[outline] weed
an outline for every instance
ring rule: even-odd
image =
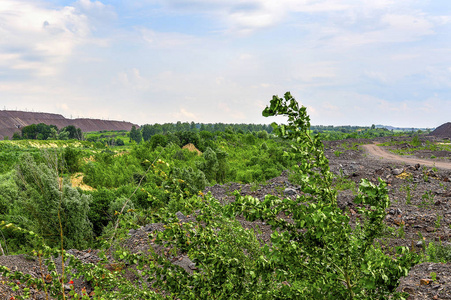
[[[422,196],[422,201],[420,205],[421,206],[425,206],[432,205],[434,200],[434,193],[433,195],[432,191],[425,191],[423,195]]]
[[[440,228],[441,224],[441,219],[444,217],[440,215],[437,215],[437,218],[435,222],[435,228],[438,229]]]
[[[431,271],[430,276],[433,282],[435,282],[437,279],[437,273],[436,272],[432,272]]]
[[[411,198],[412,198],[410,185],[406,184],[400,187],[400,191],[401,191],[405,190],[406,192],[406,204],[409,205],[411,204]]]
[[[429,177],[427,173],[428,172],[423,172],[423,178],[424,182],[429,182]]]
[[[343,174],[343,172],[344,171],[340,170],[340,175],[337,175],[334,179],[334,183],[337,190],[351,190],[355,192],[357,192],[356,184],[355,182],[351,180],[346,178]]]
[[[427,262],[444,263],[451,262],[451,245],[444,245],[440,242],[430,242],[427,246],[423,260]]]
[[[338,157],[342,154],[343,154],[343,152],[336,150],[335,152],[334,150],[334,154],[337,158]]]
[[[252,182],[251,185],[251,189],[250,187],[251,192],[252,192],[256,191],[260,189],[260,184],[257,182]]]
[[[402,223],[401,225],[398,229],[398,237],[404,239],[405,237],[405,233],[404,226]]]

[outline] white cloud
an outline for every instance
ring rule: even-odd
[[[137,91],[138,90],[142,91],[147,90],[151,87],[151,80],[145,78],[141,76],[141,74],[140,70],[136,68],[132,68],[131,70],[120,72],[117,75],[113,83],[114,84],[118,83],[120,85],[125,89]]]
[[[175,123],[175,120],[180,121],[196,121],[199,119],[197,115],[194,113],[189,111],[182,107],[181,107],[178,112],[172,114],[172,116]]]
[[[167,49],[179,47],[188,45],[193,43],[198,40],[192,36],[187,35],[174,32],[160,32],[146,28],[140,28],[138,29],[141,34],[142,38],[150,47],[163,49]]]
[[[95,41],[91,36],[90,20],[87,16],[81,13],[75,7],[69,6],[57,8],[51,8],[38,1],[21,1],[3,0],[0,6],[0,19],[1,27],[0,56],[11,56],[7,62],[3,62],[2,67],[14,70],[23,70],[29,72],[29,75],[42,76],[57,75],[60,71],[61,64],[68,60],[77,46]],[[102,4],[97,1],[92,3],[86,0],[76,2],[88,9],[97,9],[102,8]]]

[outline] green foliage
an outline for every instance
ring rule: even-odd
[[[204,173],[200,170],[196,170],[190,167],[184,168],[180,168],[174,167],[171,175],[175,178],[180,179],[180,188],[183,190],[187,190],[189,194],[193,194],[196,195],[199,191],[203,191],[208,184],[208,181]]]
[[[80,150],[67,148],[63,153],[69,172],[83,171],[85,182],[98,190],[84,191],[72,189],[67,181],[59,178],[58,165],[26,154],[19,160],[7,155],[10,166],[18,162],[17,173],[4,171],[0,178],[0,206],[4,219],[15,224],[3,222],[0,226],[18,241],[33,240],[38,245],[36,255],[47,263],[52,276],[51,283],[0,267],[5,277],[18,279],[60,298],[68,278],[81,275],[95,288],[95,298],[103,299],[400,299],[401,295],[395,292],[398,282],[420,258],[401,247],[391,258],[375,242],[386,230],[382,222],[389,203],[386,185],[381,179],[377,185],[362,179],[358,189],[343,178],[338,178],[330,172],[320,136],[312,133],[306,109],[300,106],[288,92],[283,98],[274,96],[269,107],[263,111],[264,116],[283,115],[288,117],[288,125],[260,126],[229,126],[225,124],[196,124],[182,123],[144,126],[142,132],[135,128],[136,134],[145,134],[145,143],[136,144],[119,154],[111,148],[101,151],[92,148]],[[127,235],[128,230],[149,221],[165,223],[165,231],[153,233],[153,241],[164,248],[164,253],[132,254],[116,247],[121,266],[137,265],[136,281],[128,281],[118,272],[110,272],[100,265],[84,264],[64,252],[52,250],[47,244],[55,248],[61,242],[60,229],[64,235],[62,247],[87,247],[92,234]],[[275,176],[288,167],[292,169],[303,193],[294,200],[267,196],[262,200],[235,192],[235,201],[226,205],[201,192],[208,183],[234,181],[258,183]],[[337,206],[337,191],[341,188],[354,188],[356,196],[355,201],[362,222],[351,228],[348,215]],[[235,219],[239,215],[250,221],[260,220],[272,228],[271,241],[259,240],[259,229],[240,225]],[[187,254],[197,265],[190,273],[173,263],[173,254]],[[59,255],[69,260],[66,274],[58,274],[50,257]],[[201,156],[179,147],[190,141],[205,153]],[[97,137],[91,139],[105,148],[105,141],[116,137]],[[192,216],[189,220],[179,220],[175,214],[179,211]],[[72,290],[70,296],[74,299],[88,299],[87,295],[78,295]],[[278,137],[268,134],[273,128]]]
[[[231,206],[231,212],[242,213],[249,221],[260,219],[274,228],[272,239],[272,248],[264,247],[266,258],[271,268],[277,270],[275,276],[281,282],[285,281],[290,283],[274,292],[273,296],[289,295],[290,298],[332,298],[359,298],[386,297],[394,292],[400,276],[406,275],[414,259],[410,253],[403,253],[396,263],[379,249],[372,247],[375,238],[380,237],[385,211],[389,204],[385,182],[380,181],[379,187],[367,181],[361,181],[356,202],[369,206],[370,210],[363,207],[358,211],[364,216],[365,223],[353,230],[349,225],[349,218],[341,212],[336,203],[336,191],[332,189],[332,176],[322,149],[322,145],[317,136],[311,136],[309,132],[309,120],[304,107],[299,108],[297,103],[288,92],[283,99],[274,96],[270,106],[264,110],[263,115],[268,116],[281,114],[288,116],[288,125],[273,126],[279,135],[295,142],[293,147],[303,158],[298,170],[301,175],[301,189],[307,193],[293,201],[288,199],[282,200],[269,196],[262,202],[248,196],[242,197],[237,194],[237,199]],[[293,223],[277,217],[281,212],[292,216]],[[340,232],[334,229],[340,226]],[[400,252],[407,251],[401,248]]]
[[[4,215],[8,213],[14,201],[17,197],[18,193],[18,189],[14,179],[15,175],[15,171],[11,171],[4,174],[0,174],[0,215]]]
[[[159,134],[158,134],[151,136],[149,147],[150,145],[151,149],[156,149],[157,147],[158,146],[165,147],[167,144],[168,143],[167,136]]]
[[[113,218],[109,213],[110,203],[114,202],[117,196],[114,190],[104,188],[100,188],[100,189],[90,192],[91,198],[90,208],[88,212],[88,217],[93,226],[93,232],[95,236],[100,236],[103,230]]]
[[[135,141],[138,145],[141,142],[142,138],[142,136],[141,131],[134,126],[132,126],[130,133],[130,142],[133,141]]]
[[[116,188],[122,185],[132,184],[135,181],[133,175],[141,172],[141,168],[139,165],[139,161],[134,157],[129,155],[115,156],[115,152],[103,151],[94,155],[94,161],[90,161],[83,166],[82,169],[85,174],[83,181],[86,184],[95,188],[101,187]],[[125,169],[124,166],[128,166]]]
[[[423,259],[424,261],[438,263],[446,263],[451,262],[451,245],[444,245],[440,242],[429,242],[427,246],[426,247],[425,255]]]
[[[119,146],[124,146],[125,144],[123,140],[119,138],[116,140],[116,145]]]
[[[303,158],[299,168],[301,189],[306,193],[294,200],[267,196],[264,201],[235,193],[236,201],[223,207],[215,200],[208,197],[195,222],[181,223],[167,223],[166,230],[157,234],[157,242],[186,253],[196,261],[199,269],[191,276],[172,265],[163,257],[157,255],[153,259],[161,268],[153,265],[152,270],[155,274],[155,286],[161,287],[176,298],[191,299],[215,298],[228,299],[240,298],[287,299],[386,299],[401,296],[395,292],[400,277],[405,275],[419,257],[403,248],[398,248],[396,261],[383,253],[380,248],[373,246],[375,239],[381,236],[386,209],[390,203],[387,195],[386,184],[382,181],[375,185],[365,180],[361,182],[355,202],[361,205],[359,212],[363,217],[363,222],[354,229],[349,225],[349,217],[338,208],[336,201],[337,191],[332,187],[333,177],[322,149],[322,144],[318,137],[309,135],[309,120],[304,107],[300,108],[288,92],[283,99],[274,97],[269,108],[262,113],[266,116],[281,114],[289,116],[288,125],[274,126],[275,130],[280,136],[293,141],[293,152],[286,155],[297,155]],[[233,218],[240,213],[249,221],[261,220],[272,227],[271,243],[259,248],[243,242],[255,240],[253,231],[247,231],[236,225],[231,231],[224,230],[220,223],[228,216]],[[223,232],[233,232],[235,240],[219,235]],[[280,218],[281,213],[292,219]],[[248,235],[244,240],[239,233]]]
[[[83,139],[83,135],[81,129],[76,127],[72,125],[70,125],[61,129],[60,134],[59,132],[60,137],[62,135],[67,136],[67,139],[71,139],[81,140]],[[62,139],[66,139],[66,138],[59,138]]]
[[[78,149],[73,147],[67,146],[69,147],[64,148],[63,153],[64,168],[67,172],[71,173],[78,172],[79,170],[80,165],[81,151]]]
[[[47,165],[43,163],[37,164],[35,160],[28,154],[24,154],[21,158],[17,169],[16,182],[19,191],[17,200],[10,204],[11,208],[8,214],[5,218],[17,224],[22,227],[35,232],[42,236],[48,245],[52,246],[56,246],[60,244],[60,235],[61,229],[65,237],[64,240],[64,247],[71,248],[83,248],[88,246],[92,236],[92,226],[88,219],[87,215],[89,210],[90,197],[81,194],[68,183],[58,177],[56,166],[51,162]]]
[[[83,135],[81,129],[71,125],[64,127],[58,134],[58,128],[54,125],[47,125],[43,123],[33,124],[21,128],[21,137],[17,132],[17,136],[13,136],[13,139],[35,139],[39,140],[56,139],[65,140],[72,139],[83,140]]]

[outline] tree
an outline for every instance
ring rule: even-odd
[[[132,140],[135,141],[138,145],[141,142],[142,138],[142,136],[141,131],[134,126],[132,126],[130,133],[130,143]]]
[[[200,136],[197,132],[189,131],[179,131],[181,132],[176,132],[175,135],[179,138],[181,147],[190,143],[194,144],[196,148],[200,148],[201,147],[201,143]]]
[[[117,138],[116,141],[116,145],[119,146],[124,146],[125,144],[123,140],[119,138]]]
[[[68,249],[71,248],[85,248],[92,237],[92,226],[88,219],[90,197],[79,193],[76,188],[72,188],[70,182],[64,182],[60,181],[57,170],[58,166],[56,157],[50,158],[47,164],[42,163],[38,164],[29,153],[24,153],[21,158],[17,170],[16,179],[16,183],[19,188],[19,197],[9,218],[20,226],[34,231],[44,238],[49,246],[57,246],[61,244],[60,233],[62,229],[64,236],[64,247]],[[61,218],[61,228],[59,221]]]
[[[18,140],[22,139],[21,135],[17,132],[14,132],[12,138],[12,140]]]
[[[82,132],[80,128],[76,128],[75,126],[71,125],[70,125],[63,128],[60,133],[61,135],[61,132],[66,132],[68,133],[67,138],[70,139],[75,139],[82,140],[83,138]],[[65,134],[64,135],[65,137]]]
[[[157,135],[153,135],[150,140],[150,145],[151,149],[155,149],[158,145],[159,146],[165,147],[167,144],[168,143],[167,136],[160,134],[155,134]]]
[[[142,135],[142,139],[143,137],[144,141],[148,141],[151,138],[152,134],[152,126],[148,124],[146,124],[142,126],[142,131],[141,129]]]
[[[27,126],[22,127],[21,132],[22,130],[22,138],[25,139],[36,139],[38,133],[37,130],[37,126],[36,124],[32,124]]]
[[[195,122],[192,121],[190,124],[190,131],[197,131],[197,127]]]

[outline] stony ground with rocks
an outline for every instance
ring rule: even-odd
[[[339,206],[350,213],[352,223],[359,216],[353,202],[358,183],[363,177],[375,182],[380,178],[384,179],[388,184],[391,206],[387,211],[387,215],[385,220],[387,232],[378,242],[390,252],[396,246],[407,246],[413,251],[424,251],[424,247],[431,241],[439,241],[444,245],[449,245],[451,241],[451,171],[416,164],[410,165],[406,163],[388,162],[367,153],[358,144],[374,142],[366,140],[347,140],[341,141],[325,142],[325,152],[330,162],[330,169],[340,178],[337,182],[341,188],[338,197]],[[406,277],[401,279],[398,290],[410,293],[409,299],[451,299],[451,263],[423,263],[415,266]],[[291,181],[286,171],[278,177],[270,180],[264,184],[246,184],[232,183],[208,187],[204,192],[209,192],[223,203],[234,201],[233,191],[238,191],[242,195],[249,195],[261,199],[268,194],[294,198],[302,191]],[[165,248],[155,245],[149,238],[150,233],[163,230],[163,224],[149,224],[137,230],[130,230],[128,239],[123,242],[123,246],[134,253],[145,252],[152,246],[158,253],[164,253]],[[0,257],[0,264],[35,276],[45,275],[45,271],[34,258],[22,255]],[[249,222],[238,216],[237,220],[246,228],[258,229],[258,238],[263,242],[270,243],[271,229],[261,221]],[[71,250],[69,252],[85,262],[95,263],[99,262],[98,250]],[[182,267],[190,274],[197,266],[185,255],[181,254],[172,258],[173,263]],[[0,288],[0,299],[11,299],[21,291],[13,292],[3,279]],[[74,287],[78,292],[84,287],[89,294],[92,290],[88,283],[80,279],[74,279]],[[185,216],[179,212],[176,217],[182,222],[193,220],[195,216]],[[45,299],[45,295],[40,291],[32,291],[33,299]],[[422,157],[423,153],[419,151],[412,154],[416,157]],[[378,138],[375,142],[384,142],[387,138]],[[445,154],[439,161],[450,160]],[[116,262],[112,261],[106,266],[112,268]],[[132,272],[127,275],[129,279],[134,279]],[[14,283],[23,288],[24,283]]]

